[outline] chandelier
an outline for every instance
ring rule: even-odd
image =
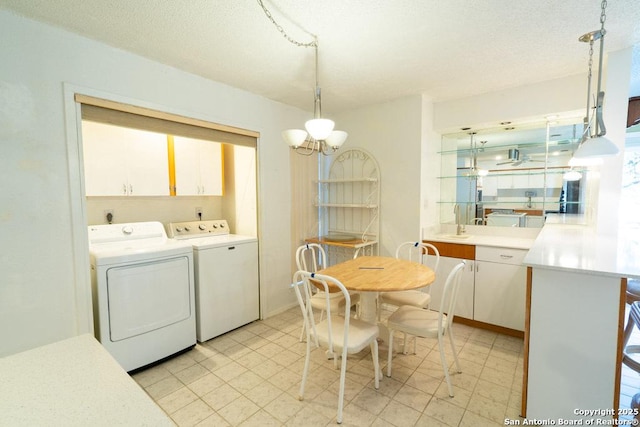
[[[603,117],[603,104],[605,92],[601,90],[603,55],[603,45],[606,32],[604,26],[606,18],[605,12],[607,1],[603,0],[601,4],[600,29],[585,34],[580,37],[578,41],[589,43],[590,47],[589,56],[588,75],[587,104],[586,115],[584,119],[584,129],[582,139],[569,165],[585,164],[587,163],[592,164],[595,158],[597,163],[603,157],[618,155],[619,149],[614,143],[604,136],[606,133]],[[591,97],[591,86],[593,55],[593,48],[594,42],[599,40],[599,57],[597,87],[595,97],[595,103],[594,112],[592,115],[590,103]]]
[[[315,55],[315,81],[314,104],[314,118],[305,122],[305,130],[299,129],[290,129],[282,131],[282,137],[287,144],[299,154],[308,155],[318,152],[326,155],[330,155],[341,147],[345,141],[348,135],[345,131],[334,130],[335,122],[326,118],[322,118],[321,103],[321,91],[318,76],[318,39],[314,34],[312,42],[304,43],[295,40],[286,34],[282,27],[277,23],[268,9],[267,9],[262,0],[257,0],[265,14],[283,36],[291,43],[300,47],[313,47]]]

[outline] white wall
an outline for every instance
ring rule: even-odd
[[[386,103],[379,104],[340,114],[335,117],[336,128],[347,131],[349,135],[343,149],[362,148],[370,152],[376,159],[380,168],[381,189],[380,234],[380,255],[394,255],[396,246],[403,242],[420,238],[420,189],[422,150],[422,96],[410,96]]]
[[[522,120],[534,117],[539,119],[549,114],[578,110],[584,110],[586,106],[586,74],[576,75],[484,94],[461,99],[436,103],[434,110],[434,129],[440,133],[459,132],[461,127],[470,126],[476,128],[495,127],[502,121]]]
[[[291,201],[288,147],[280,141],[280,129],[296,126],[308,116],[301,111],[221,84],[216,83],[58,29],[0,11],[0,146],[0,177],[4,184],[0,193],[0,316],[0,357],[91,330],[91,316],[86,233],[86,214],[80,169],[81,161],[73,108],[69,108],[69,90],[78,88],[116,100],[133,100],[139,105],[261,132],[258,151],[259,177],[259,232],[261,255],[260,269],[264,312],[268,316],[295,301],[288,288],[290,280],[290,207]]]

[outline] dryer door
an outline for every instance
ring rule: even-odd
[[[115,342],[152,331],[181,321],[191,316],[190,295],[190,285],[191,277],[189,267],[189,260],[186,256],[150,262],[110,268],[107,272],[107,283],[110,336],[110,340]]]

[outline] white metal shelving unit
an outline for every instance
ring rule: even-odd
[[[378,163],[370,153],[361,149],[351,149],[337,155],[330,167],[327,179],[318,180],[318,200],[316,205],[319,210],[319,219],[318,236],[307,238],[306,242],[324,244],[327,251],[329,265],[357,256],[378,254],[380,195],[380,173]]]

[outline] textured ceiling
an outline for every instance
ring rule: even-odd
[[[427,93],[436,101],[449,100],[585,72],[588,58],[588,45],[577,41],[581,34],[600,28],[600,1],[590,0],[263,0],[275,19],[293,39],[303,42],[312,41],[311,33],[319,36],[319,78],[323,96],[323,111],[335,112],[418,93]],[[219,82],[250,91],[268,98],[308,110],[312,109],[314,78],[313,49],[296,46],[288,42],[266,16],[256,0],[0,0],[0,7]],[[640,8],[637,0],[609,0],[607,10],[605,52],[640,44]]]

